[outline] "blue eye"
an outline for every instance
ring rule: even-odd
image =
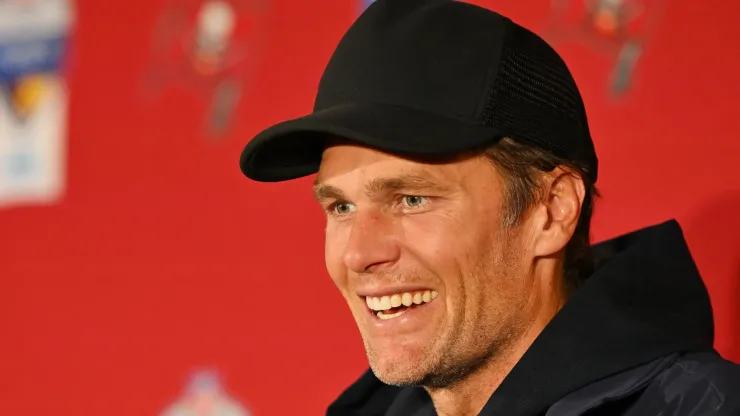
[[[351,213],[354,209],[354,205],[349,203],[343,202],[339,202],[334,204],[331,210],[336,214],[339,215],[345,215]]]
[[[413,208],[422,206],[427,202],[427,198],[422,196],[408,195],[403,197],[403,203],[407,206]]]

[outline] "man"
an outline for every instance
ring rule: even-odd
[[[262,132],[245,147],[240,166],[247,177],[266,182],[287,180],[318,173],[314,191],[327,216],[325,257],[328,272],[345,298],[361,332],[371,368],[330,406],[327,415],[548,415],[740,415],[740,369],[714,352],[712,312],[707,294],[676,222],[668,222],[589,247],[589,230],[598,166],[581,97],[568,69],[554,50],[534,34],[490,10],[451,0],[378,0],[364,12],[341,40],[321,79],[313,114],[273,126]]]

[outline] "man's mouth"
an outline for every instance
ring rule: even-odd
[[[367,305],[372,312],[381,320],[386,320],[396,318],[402,315],[412,309],[430,302],[438,296],[438,292],[433,290],[427,290],[425,291],[400,293],[379,297],[373,297],[369,296],[365,297]]]

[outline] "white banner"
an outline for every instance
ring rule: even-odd
[[[0,0],[0,207],[52,203],[58,201],[65,189],[68,95],[64,73],[70,32],[73,22],[72,6],[68,0]]]

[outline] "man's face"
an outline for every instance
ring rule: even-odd
[[[501,177],[490,162],[481,156],[443,164],[428,164],[407,160],[358,146],[340,145],[326,149],[315,188],[317,198],[327,213],[325,258],[328,272],[346,300],[361,332],[371,367],[378,378],[389,384],[406,385],[444,386],[475,370],[520,333],[524,326],[528,287],[532,284],[526,279],[527,237],[521,228],[505,228],[502,224],[503,185]]]

